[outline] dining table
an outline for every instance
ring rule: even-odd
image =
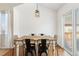
[[[57,42],[56,41],[58,40],[53,37],[55,36],[48,36],[50,35],[45,36],[47,35],[43,36],[32,36],[28,35],[30,36],[25,35],[20,37],[19,38],[14,40],[16,48],[16,55],[19,56],[19,46],[20,46],[19,42],[22,42],[24,46],[24,43],[23,42],[27,39],[32,39],[30,40],[35,42],[36,54],[37,57],[38,55],[38,41],[42,40],[40,39],[45,39],[49,41],[51,46],[56,44],[54,43],[53,45],[53,41]],[[54,48],[55,50],[55,47]],[[52,49],[53,49],[53,48],[52,47]],[[52,52],[51,51],[51,53],[52,53]]]

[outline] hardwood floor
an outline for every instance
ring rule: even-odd
[[[52,49],[48,49],[48,56],[63,56],[64,54],[64,49],[57,45],[55,50],[55,54],[54,55],[54,50]],[[19,54],[20,56],[24,56],[26,54],[24,52],[26,51],[24,49],[21,45],[20,48]],[[14,55],[16,55],[16,51],[15,53],[14,51]],[[15,51],[15,49],[13,50]],[[52,55],[51,53],[52,51]]]
[[[58,45],[55,47],[55,52],[53,49],[49,49],[48,57],[49,56],[63,56],[64,54],[64,49],[62,48]],[[52,51],[52,55],[51,53]],[[52,46],[52,48],[53,48],[53,47]]]
[[[13,50],[14,52],[13,48],[11,49],[0,49],[0,56],[13,56],[14,55],[13,52],[14,54]]]
[[[55,51],[55,55],[54,54],[54,50],[52,49],[48,49],[48,56],[62,56],[64,55],[64,49],[57,45]],[[14,48],[10,49],[1,49],[0,52],[0,56],[16,56],[16,49]],[[24,50],[24,49],[21,45],[20,47],[19,50],[20,48],[19,55],[20,56],[24,56],[25,55]],[[51,54],[52,51],[53,54]]]

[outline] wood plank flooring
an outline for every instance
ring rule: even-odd
[[[48,56],[63,56],[64,54],[64,49],[57,45],[55,50],[55,54],[54,55],[54,50],[52,49],[48,49]],[[12,49],[4,49],[0,50],[0,56],[16,56],[16,49],[14,48]],[[24,56],[25,53],[23,52],[25,51],[23,47],[21,45],[20,47],[19,50],[20,48],[19,55],[20,56]],[[51,54],[52,51],[53,54]],[[57,50],[58,50],[58,51],[57,52]]]
[[[48,49],[48,56],[63,56],[64,55],[64,49],[62,48],[58,45],[56,46],[55,51],[53,49],[50,48]],[[20,46],[20,51],[19,52],[20,54],[19,54],[20,56],[24,56],[25,52],[24,48],[22,46]],[[16,52],[15,49],[14,50],[15,52],[14,52],[14,55],[16,55]],[[54,52],[56,52],[54,53]],[[51,53],[52,52],[52,53]]]
[[[13,53],[13,48],[11,49],[0,49],[0,56],[13,56],[14,54],[13,55],[14,51]]]

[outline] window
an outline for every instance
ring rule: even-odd
[[[9,23],[8,25],[9,21],[9,19],[8,15],[9,17],[8,12],[4,11],[0,11],[0,48],[4,48],[8,47],[9,37],[9,30],[8,32],[9,25],[8,27]]]

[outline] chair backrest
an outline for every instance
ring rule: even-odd
[[[31,47],[30,46],[30,39],[25,39],[25,43],[27,48]]]
[[[46,39],[41,39],[41,43],[44,48],[46,45]]]
[[[31,36],[34,36],[36,34],[31,34]]]
[[[40,34],[42,36],[45,34]]]

